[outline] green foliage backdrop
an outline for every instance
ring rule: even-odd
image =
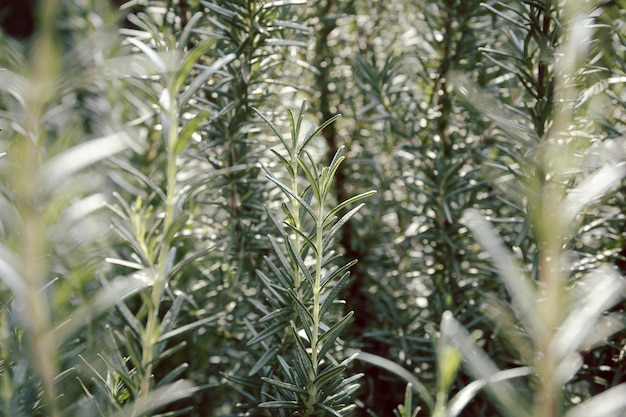
[[[623,416],[626,411],[625,349],[626,176],[626,5],[623,1],[487,0],[133,0],[47,0],[0,5],[0,416],[404,416]]]

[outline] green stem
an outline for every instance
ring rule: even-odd
[[[297,174],[298,170],[297,153],[297,138],[293,138],[294,146],[290,153],[291,153],[291,167],[294,174],[291,180],[291,188],[295,196],[298,195],[298,189]],[[299,271],[298,264],[294,260],[293,264],[294,280],[295,289],[298,295],[299,299],[302,299],[301,281],[302,281],[301,273]],[[300,204],[295,198],[291,198],[293,213],[294,227],[300,230],[301,223],[299,214],[300,208]],[[300,253],[301,247],[301,240],[297,233],[294,239],[294,245],[297,253]]]
[[[28,76],[29,88],[25,93],[24,129],[28,133],[19,138],[15,151],[18,170],[14,184],[16,204],[23,226],[20,245],[20,272],[26,284],[26,293],[20,301],[24,304],[24,325],[35,369],[41,381],[47,416],[59,417],[58,394],[53,378],[58,374],[57,349],[53,337],[51,315],[48,297],[43,289],[49,272],[46,230],[46,224],[40,212],[41,200],[42,196],[38,179],[42,163],[41,153],[46,136],[43,121],[46,108],[56,95],[59,58],[55,36],[55,24],[60,5],[60,0],[52,0],[45,2],[41,2],[39,11],[41,19],[39,34],[33,45]]]
[[[317,377],[320,358],[318,356],[319,352],[320,324],[321,323],[320,310],[321,281],[322,267],[323,223],[322,225],[323,213],[323,202],[320,200],[316,222],[316,240],[315,244],[317,254],[316,258],[314,284],[313,289],[313,313],[312,311],[313,322],[310,345],[311,345],[311,360],[312,366],[309,372],[309,381],[308,398],[305,416],[313,415],[315,405],[318,401],[317,397],[318,395],[317,388],[314,382]]]
[[[142,358],[142,367],[144,372],[140,390],[140,396],[146,396],[151,388],[151,382],[155,359],[154,355],[157,342],[160,335],[159,316],[160,306],[167,278],[166,263],[171,247],[171,242],[165,239],[174,221],[175,213],[177,164],[175,151],[175,146],[178,140],[178,108],[174,107],[176,100],[175,93],[170,90],[170,102],[173,107],[168,110],[169,128],[168,137],[169,141],[168,148],[166,175],[166,191],[165,212],[162,231],[163,241],[159,250],[156,265],[158,265],[151,295],[151,302],[148,308],[148,315],[143,339]]]

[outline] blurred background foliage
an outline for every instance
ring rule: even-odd
[[[341,292],[331,295],[346,304],[327,313],[330,324],[355,311],[331,352],[340,361],[356,350],[390,360],[415,375],[434,396],[437,386],[436,340],[445,311],[451,311],[500,369],[528,364],[515,345],[525,330],[502,327],[497,319],[510,299],[492,264],[460,219],[468,207],[481,211],[530,277],[539,280],[542,236],[529,219],[534,209],[528,190],[549,180],[539,161],[546,150],[541,146],[555,120],[556,57],[563,41],[563,12],[556,0],[479,1],[469,0],[228,0],[51,0],[0,3],[0,170],[0,276],[0,374],[1,416],[115,415],[290,415],[286,409],[258,408],[290,386],[267,382],[284,364],[278,359],[292,348],[289,318],[305,314],[287,300],[282,307],[296,316],[268,316],[281,299],[260,275],[271,276],[282,261],[269,235],[279,237],[272,217],[284,218],[283,195],[265,176],[262,165],[283,181],[273,149],[281,143],[266,121],[282,133],[290,129],[287,110],[308,102],[303,123],[308,127],[341,115],[306,146],[313,159],[326,167],[342,146],[345,158],[335,174],[331,199],[335,205],[372,189],[378,192],[341,227],[332,249],[346,261],[358,260]],[[620,0],[595,1],[587,21],[586,57],[568,83],[576,86],[572,145],[580,160],[570,185],[601,166],[625,162],[626,3]],[[626,273],[626,190],[623,182],[591,209],[585,211],[566,249],[570,285],[603,263]],[[625,381],[626,332],[620,331],[583,353],[583,365],[564,389],[564,410]],[[363,373],[353,397],[356,416],[389,416],[404,401],[406,381],[392,370],[356,358],[345,371],[346,377]],[[501,412],[480,394],[459,415],[497,415]],[[462,367],[450,389],[457,393],[473,379]],[[624,323],[624,300],[610,309]]]

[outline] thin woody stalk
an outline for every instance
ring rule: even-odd
[[[152,288],[151,299],[143,342],[142,361],[142,366],[144,373],[141,385],[140,395],[147,395],[151,388],[151,382],[154,365],[154,352],[160,333],[159,312],[163,294],[163,290],[166,284],[168,271],[166,271],[167,260],[171,247],[171,242],[164,238],[158,253],[156,277]],[[175,94],[168,88],[170,108],[166,109],[168,121],[168,135],[166,179],[166,191],[165,212],[163,222],[162,236],[166,237],[175,217],[176,191],[177,164],[175,150],[175,146],[178,141],[178,111]]]

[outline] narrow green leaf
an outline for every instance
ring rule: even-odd
[[[574,188],[568,191],[568,195],[563,202],[563,206],[559,218],[564,226],[575,224],[576,217],[580,214],[582,210],[605,195],[609,191],[617,187],[622,179],[626,174],[626,166],[622,163],[619,164],[606,166],[600,169],[588,177]]]
[[[307,4],[307,0],[275,0],[264,3],[262,7],[265,9],[272,8],[290,6]]]
[[[128,358],[133,366],[142,372],[145,370],[141,362],[140,346],[137,345],[140,343],[141,338],[136,338],[133,336],[129,327],[125,327],[122,332],[115,332],[116,335],[128,353],[126,357]]]
[[[300,168],[305,175],[315,199],[319,202],[323,201],[318,182],[319,182],[319,177],[313,174],[308,167],[300,157],[297,157],[297,161]],[[317,218],[314,215],[313,218]]]
[[[278,158],[282,165],[287,171],[289,174],[290,178],[294,178],[296,177],[296,173],[294,172],[292,167],[289,161],[274,149],[270,149],[270,153],[271,152]]]
[[[285,237],[289,254],[291,259],[295,260],[298,266],[300,271],[308,282],[313,288],[315,280],[312,275],[310,270],[307,266],[291,240],[290,241],[286,235]]]
[[[165,233],[164,240],[166,242],[172,242],[172,241],[176,234],[180,232],[186,225],[189,218],[189,214],[185,214],[176,218]]]
[[[523,19],[520,19],[521,16],[516,12],[517,16],[518,17],[514,18],[509,14],[501,12],[490,5],[486,3],[480,3],[480,6],[485,8],[510,23],[524,30],[528,30]],[[515,11],[512,7],[507,9]]]
[[[274,38],[268,38],[270,39],[266,39],[265,43],[268,45],[276,46],[289,47],[294,47],[305,48],[309,45],[306,42],[288,39]]]
[[[312,176],[314,178],[319,179],[321,178],[321,174],[319,170],[318,169],[318,165],[315,160],[309,151],[305,149],[302,151],[302,155],[297,157],[298,158],[302,160],[302,164],[306,165],[305,161],[304,163],[304,159],[305,157],[308,161],[309,166],[311,170]]]
[[[162,342],[167,340],[173,337],[186,333],[213,322],[217,320],[218,318],[223,316],[223,313],[219,313],[212,316],[204,318],[188,324],[175,328],[175,329],[163,334],[158,338],[157,342]]]
[[[291,138],[292,142],[291,147],[288,148],[292,157],[299,155],[297,151],[294,155],[292,151],[297,150],[297,144],[299,140],[301,126],[305,111],[306,107],[306,100],[303,100],[299,109],[297,123],[294,118],[293,113],[290,109],[287,109],[290,127]]]
[[[248,374],[249,377],[254,375],[269,362],[273,360],[280,348],[279,344],[269,348],[258,360],[254,365]]]
[[[293,312],[292,308],[288,307],[285,307],[269,312],[265,315],[259,319],[259,323],[263,323],[274,320],[277,320],[281,321],[286,318],[289,318]]]
[[[300,229],[293,225],[289,223],[285,223],[285,226],[294,233],[296,234],[304,240],[307,246],[315,252],[315,255],[317,258],[318,254],[317,249],[314,242],[312,241],[310,237],[305,234]]]
[[[285,185],[278,179],[268,172],[267,178],[278,186],[285,194],[294,199],[305,209],[314,220],[316,216],[314,211],[310,205],[304,200],[299,196],[292,191],[289,187]]]
[[[192,96],[196,93],[198,89],[202,87],[209,78],[223,67],[231,62],[236,58],[235,54],[231,53],[216,60],[211,66],[207,68],[199,75],[193,79],[193,80],[180,96],[178,105],[182,109],[184,108]]]
[[[189,367],[189,363],[182,363],[169,372],[159,380],[157,386],[163,386],[167,384],[171,383],[177,380]]]
[[[319,404],[319,407],[325,410],[326,412],[335,417],[343,417],[342,414],[341,414],[334,409],[327,405],[323,403]]]
[[[219,177],[228,176],[234,174],[236,174],[249,169],[256,168],[256,165],[252,164],[240,164],[235,166],[221,169],[216,169],[206,170],[203,172],[198,172],[198,174],[190,178],[186,181],[180,181],[191,188],[196,189],[203,186]]]
[[[291,262],[288,261],[275,238],[268,234],[268,238],[273,249],[280,263],[280,267],[287,271],[291,272],[292,268]],[[286,234],[282,236],[287,236]]]
[[[261,408],[278,409],[295,409],[299,408],[299,403],[296,401],[272,401],[268,402],[264,402],[257,405]]]
[[[136,255],[140,258],[139,261],[142,266],[142,270],[152,267],[153,263],[152,262],[151,255],[144,252],[144,247],[138,242],[131,224],[131,219],[134,215],[125,203],[123,207],[128,208],[128,212],[120,213],[115,206],[110,208],[116,213],[120,215],[120,218],[114,217],[111,218],[111,225],[114,232],[124,241],[130,244],[131,248],[134,249]]]
[[[278,334],[283,332],[285,328],[285,324],[281,322],[272,325],[266,328],[257,335],[253,337],[247,342],[247,346],[251,346],[266,340]]]
[[[626,282],[622,276],[610,266],[606,265],[593,271],[579,283],[579,287],[586,287],[584,292],[578,299],[570,313],[559,327],[554,336],[550,350],[558,360],[567,360],[568,356],[580,349],[583,343],[596,327],[600,318],[606,310],[610,308],[623,298],[626,288]]]
[[[222,16],[228,20],[232,20],[236,18],[237,17],[236,13],[229,10],[225,8],[219,6],[212,2],[201,0],[201,4],[217,14]]]
[[[319,357],[324,357],[328,351],[332,348],[335,341],[339,336],[340,334],[350,321],[355,312],[351,311],[343,317],[340,321],[335,324],[326,332],[320,338],[318,342],[318,346],[321,346]]]
[[[365,192],[352,197],[340,204],[335,207],[326,215],[324,221],[324,225],[330,219],[338,214],[342,210],[346,207],[358,201],[376,194],[375,190]]]
[[[433,413],[435,403],[434,399],[425,385],[420,382],[413,374],[394,362],[380,356],[364,352],[357,352],[356,359],[378,367],[394,374],[407,382],[411,383],[414,390],[422,399],[430,412]]]
[[[217,40],[216,38],[210,38],[196,45],[188,53],[183,56],[178,68],[177,75],[174,83],[173,90],[175,93],[179,93],[184,85],[187,78],[192,72],[193,67],[199,60],[203,56],[216,44]],[[183,102],[181,101],[180,107],[183,107]],[[186,47],[184,45],[178,44],[178,46]],[[204,77],[203,83],[206,79]],[[212,74],[216,70],[213,70]]]
[[[345,146],[341,146],[336,152],[333,158],[326,171],[325,175],[323,174],[321,179],[322,183],[321,187],[323,200],[326,200],[327,194],[332,188],[332,183],[338,169],[341,164],[345,159],[345,157],[343,154],[345,150]]]
[[[301,193],[301,195],[304,201],[310,206],[312,202],[314,194],[312,188],[308,185]],[[307,211],[306,207],[300,206],[299,209],[299,216],[300,220],[305,218],[305,214]],[[314,236],[315,232],[314,231],[310,239],[314,238]]]
[[[312,340],[312,329],[315,321],[312,314],[299,298],[299,297],[296,291],[292,290],[290,294],[298,312],[299,317],[309,341]]]
[[[290,206],[285,202],[284,202],[282,203],[281,204],[281,208],[282,210],[286,220],[283,224],[287,224],[292,225],[296,223],[295,217],[291,210]],[[284,230],[283,233],[287,233]]]
[[[324,238],[322,245],[323,250],[327,250],[326,249],[331,242],[331,241],[336,234],[349,220],[352,217],[364,206],[363,202],[356,207],[352,209],[342,216],[340,220],[335,223],[331,229]],[[324,224],[327,224],[328,216],[326,216],[324,220]]]
[[[170,274],[173,276],[177,274],[181,269],[195,261],[216,250],[217,247],[221,246],[225,242],[223,240],[213,245],[208,246],[194,251],[188,252],[179,262],[174,265],[170,271]]]
[[[279,131],[275,124],[265,117],[258,109],[253,107],[253,111],[264,121],[271,129],[279,139],[287,151],[290,151],[290,147],[286,141],[284,137]]]
[[[276,283],[264,273],[261,271],[257,271],[262,281],[268,289],[273,293],[275,293],[275,297],[280,301],[280,304],[285,304],[285,301],[281,294],[286,293],[291,286],[287,279],[283,274],[270,260],[266,258],[266,261],[274,273],[274,275],[280,282]]]
[[[161,37],[161,33],[159,26],[152,17],[147,14],[143,12],[140,12],[135,14],[132,13],[127,15],[127,19],[132,23],[151,35],[151,40],[153,40],[159,47],[162,46],[160,42]]]
[[[286,28],[295,30],[303,32],[308,32],[312,31],[310,27],[297,22],[281,20],[275,20],[272,22],[272,26],[278,28]],[[302,0],[298,2],[305,5],[307,0]]]
[[[305,370],[304,376],[308,374],[308,370],[313,366],[310,355],[307,351],[307,349],[304,345],[302,339],[297,330],[295,323],[292,321],[290,325],[292,331],[292,335],[296,343],[296,355],[305,366],[303,366]]]
[[[329,309],[336,300],[341,290],[349,280],[350,274],[347,272],[345,272],[342,277],[338,280],[336,284],[332,289],[326,296],[324,300],[320,309],[320,317],[325,317]]]
[[[163,318],[161,322],[161,332],[165,333],[171,330],[175,325],[179,314],[182,308],[183,304],[186,299],[186,295],[177,295],[172,305]]]
[[[316,377],[313,383],[319,390],[324,391],[328,393],[333,393],[343,380],[342,375],[346,368],[342,366],[336,366],[330,365]]]
[[[326,285],[338,279],[343,278],[343,275],[348,272],[351,267],[358,263],[358,259],[355,259],[345,264],[339,268],[336,266],[331,267],[323,276],[321,281],[322,289],[325,289]]]
[[[195,132],[197,132],[199,126],[210,114],[207,110],[203,110],[190,120],[186,122],[183,128],[180,132],[174,149],[173,151],[176,156],[180,154],[184,149],[187,145]]]
[[[116,306],[117,310],[122,314],[122,317],[126,323],[132,331],[135,337],[140,337],[144,330],[143,325],[140,320],[139,321],[122,300],[119,300]]]
[[[271,210],[266,206],[265,209],[266,209],[266,213],[268,216],[272,224],[279,233],[281,236],[286,234],[284,233],[286,233],[283,227],[283,222],[279,221]]]
[[[297,155],[301,155],[304,150],[307,149],[309,143],[318,133],[337,120],[342,115],[337,114],[324,122],[316,129],[309,132],[304,139],[300,146],[298,150]]]
[[[197,22],[201,19],[204,13],[199,11],[195,13],[188,21],[183,30],[179,38],[177,47],[181,49],[186,47],[189,43],[190,38],[192,30],[195,26]]]
[[[626,316],[621,312],[616,312],[603,315],[589,332],[580,347],[580,350],[589,351],[596,347],[597,347],[606,343],[612,335],[626,328]]]
[[[292,377],[294,381],[298,381],[300,386],[306,386],[309,381],[310,362],[310,358],[299,350],[296,350],[296,353],[294,357],[288,365],[288,372]]]
[[[272,378],[265,377],[261,377],[261,380],[280,389],[290,392],[298,394],[304,394],[306,391],[302,388],[290,383],[282,381]]]

